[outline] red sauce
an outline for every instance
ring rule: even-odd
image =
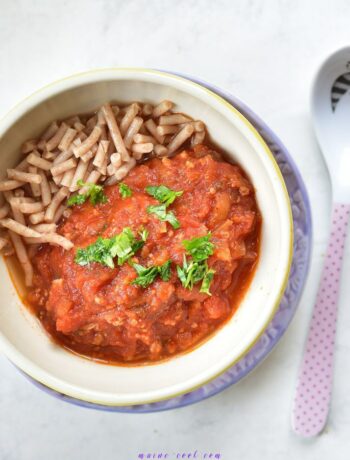
[[[50,334],[64,346],[77,353],[108,362],[123,363],[143,363],[157,361],[191,349],[209,336],[231,317],[249,284],[258,256],[261,221],[252,185],[239,167],[222,161],[215,152],[204,146],[198,146],[192,151],[184,151],[173,158],[153,159],[134,168],[124,182],[132,189],[133,195],[125,200],[120,197],[118,186],[112,186],[105,189],[109,202],[93,207],[89,202],[75,207],[71,216],[60,225],[59,232],[74,242],[75,247],[70,251],[44,244],[34,257],[34,288],[28,295],[28,301]],[[128,262],[113,269],[94,263],[83,267],[74,262],[76,250],[95,242],[99,236],[109,238],[121,232],[127,226],[137,233],[141,227],[148,230],[149,236],[145,245],[132,260],[144,266],[161,265],[169,259],[173,261],[171,279],[166,282],[158,279],[146,288],[130,284],[138,275]],[[182,240],[205,235],[211,230],[215,250],[207,264],[216,272],[210,288],[211,296],[199,292],[200,283],[190,290],[184,288],[177,277],[175,265],[182,265],[184,250]],[[161,222],[155,215],[146,213],[146,206],[159,203],[145,192],[146,185],[161,185],[184,192],[169,208],[175,213],[181,225],[181,229],[175,230],[167,223]]]

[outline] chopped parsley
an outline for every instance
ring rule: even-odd
[[[147,213],[151,214],[155,214],[158,218],[158,219],[162,221],[169,222],[172,226],[174,229],[178,229],[180,226],[180,224],[174,213],[171,211],[167,212],[165,204],[161,204],[159,205],[151,205],[147,207]]]
[[[209,292],[210,285],[214,276],[215,272],[215,270],[211,269],[207,269],[207,270],[204,276],[202,284],[200,290],[201,293],[204,293],[208,295],[211,295],[210,290]]]
[[[150,214],[155,214],[161,221],[170,223],[174,229],[178,229],[180,226],[180,224],[174,213],[171,211],[167,212],[167,207],[174,202],[176,198],[182,195],[184,193],[181,191],[174,191],[163,185],[157,186],[147,186],[146,189],[147,193],[159,201],[162,204],[156,205],[152,205],[147,207],[147,212]]]
[[[183,267],[177,266],[177,274],[183,286],[188,289],[192,290],[194,285],[198,282],[202,281],[200,292],[211,295],[209,290],[211,282],[215,273],[214,269],[209,269],[206,261],[209,256],[213,254],[214,244],[210,242],[211,235],[209,232],[207,235],[200,237],[196,237],[189,240],[183,240],[182,244],[185,248],[187,252],[193,259],[189,262],[184,254]]]
[[[195,262],[199,262],[207,259],[211,255],[213,254],[214,244],[210,242],[211,235],[210,231],[207,235],[200,237],[196,237],[189,240],[183,240],[182,243],[186,250],[192,257]]]
[[[114,258],[118,256],[118,265],[121,265],[133,256],[138,250],[142,248],[147,238],[147,233],[145,230],[141,235],[141,239],[137,240],[130,228],[126,227],[122,232],[110,238],[105,238],[99,237],[96,241],[87,247],[78,249],[76,254],[75,261],[79,265],[84,266],[94,262],[98,263],[114,269]]]
[[[143,267],[142,265],[137,264],[133,264],[133,266],[136,271],[138,275],[132,282],[131,284],[140,286],[144,288],[148,287],[152,283],[153,283],[159,275],[163,281],[169,281],[171,274],[170,265],[171,267],[171,260],[169,260],[160,266]]]
[[[119,185],[119,192],[122,198],[124,199],[132,196],[132,191],[129,186],[124,183],[121,182]]]
[[[91,204],[94,205],[99,204],[103,204],[107,202],[107,197],[104,193],[102,185],[98,185],[91,183],[85,183],[81,180],[77,180],[77,185],[80,187],[87,187],[87,192],[83,194],[78,193],[70,197],[67,202],[67,206],[81,205],[86,202],[89,197],[89,199]]]
[[[180,197],[183,193],[183,191],[174,191],[163,185],[158,185],[160,186],[147,186],[146,189],[147,193],[152,196],[156,199],[161,203],[165,204],[166,207],[173,203],[177,197]]]

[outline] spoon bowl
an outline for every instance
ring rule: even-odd
[[[332,183],[333,197],[334,201],[339,202],[350,202],[350,47],[346,47],[336,52],[325,61],[319,70],[315,79],[311,99],[311,110],[314,128],[330,174]]]

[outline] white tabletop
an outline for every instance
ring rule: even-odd
[[[343,283],[339,317],[333,404],[328,426],[324,434],[315,440],[303,441],[291,433],[290,414],[298,367],[314,300],[328,233],[331,199],[329,179],[313,133],[309,112],[310,83],[318,65],[332,51],[350,42],[350,0],[277,1],[241,0],[164,1],[158,0],[76,0],[72,1],[52,0],[0,0],[0,116],[27,95],[46,83],[75,72],[101,66],[140,66],[175,70],[195,75],[230,91],[248,103],[277,133],[289,149],[304,177],[311,199],[314,223],[314,248],[310,274],[298,311],[289,329],[277,347],[264,363],[243,381],[213,398],[181,410],[145,415],[106,413],[79,408],[56,400],[31,385],[4,357],[0,357],[0,459],[15,460],[108,459],[135,460],[139,452],[170,453],[169,459],[177,458],[173,454],[198,451],[197,458],[203,458],[203,452],[220,453],[223,460],[246,460],[259,458],[293,460],[297,458],[342,460],[348,457],[350,446],[350,398],[349,394],[350,364],[349,356],[350,344],[350,283]],[[348,241],[344,273],[350,272],[350,245]]]

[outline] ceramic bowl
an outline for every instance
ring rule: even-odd
[[[22,303],[3,260],[0,264],[0,348],[14,364],[37,381],[59,392],[81,400],[106,405],[126,405],[143,404],[162,400],[193,390],[214,378],[231,366],[255,344],[277,309],[288,278],[292,255],[293,228],[289,199],[282,175],[268,147],[255,129],[244,116],[218,95],[198,84],[186,79],[162,72],[148,70],[115,68],[92,71],[72,76],[49,85],[35,93],[16,106],[0,123],[0,178],[5,176],[6,168],[13,167],[20,159],[19,148],[22,142],[39,134],[51,121],[92,110],[107,101],[114,100],[122,103],[137,100],[155,103],[163,99],[173,100],[178,110],[204,121],[213,140],[230,155],[232,162],[237,162],[244,168],[255,188],[257,200],[263,217],[260,256],[253,279],[236,313],[221,329],[208,340],[190,352],[157,364],[129,367],[102,364],[75,355],[52,342],[38,321]]]

